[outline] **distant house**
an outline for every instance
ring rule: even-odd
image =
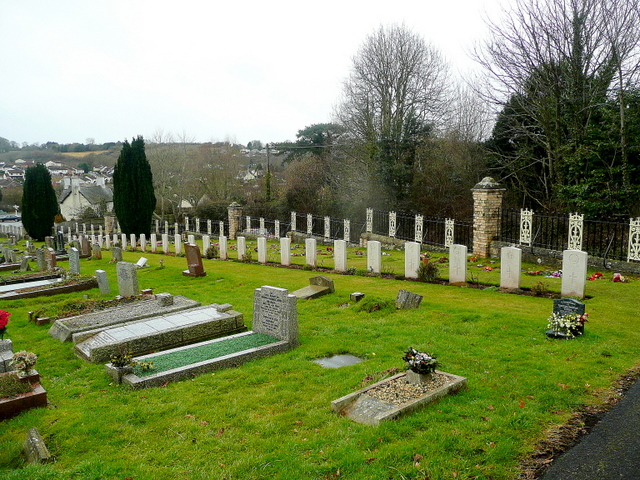
[[[96,184],[90,184],[80,185],[80,179],[77,177],[64,177],[63,182],[64,188],[60,194],[59,199],[60,209],[61,213],[66,220],[78,219],[83,217],[88,209],[92,210],[97,216],[103,216],[105,213],[113,211],[113,192],[110,187],[106,186],[104,177],[100,177],[96,179]]]

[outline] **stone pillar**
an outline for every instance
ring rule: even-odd
[[[229,233],[228,238],[231,240],[235,240],[237,231],[242,231],[241,224],[241,220],[243,211],[242,206],[234,202],[228,206]]]
[[[482,181],[475,185],[472,191],[474,203],[474,217],[473,254],[479,257],[486,258],[490,256],[490,245],[492,240],[500,234],[500,224],[502,209],[502,200],[505,189],[491,177],[485,177]]]

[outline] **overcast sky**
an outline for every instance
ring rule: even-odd
[[[366,37],[382,25],[402,23],[442,51],[456,73],[475,67],[468,54],[475,43],[486,36],[485,18],[499,14],[498,0],[346,0],[298,1],[124,0],[0,0],[0,59],[3,68],[0,77],[0,137],[19,142],[85,143],[90,137],[99,143],[129,139],[137,134],[148,138],[160,131],[178,136],[183,135],[198,142],[229,140],[244,144],[252,140],[267,142],[294,140],[297,131],[311,124],[330,121],[353,57]]]

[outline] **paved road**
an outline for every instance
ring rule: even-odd
[[[640,381],[637,381],[626,394],[580,442],[556,460],[541,480],[640,480]]]

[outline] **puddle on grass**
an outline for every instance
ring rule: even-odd
[[[346,366],[353,365],[359,363],[363,361],[363,359],[349,354],[344,354],[342,355],[335,355],[331,357],[313,360],[316,363],[326,368],[338,368]]]

